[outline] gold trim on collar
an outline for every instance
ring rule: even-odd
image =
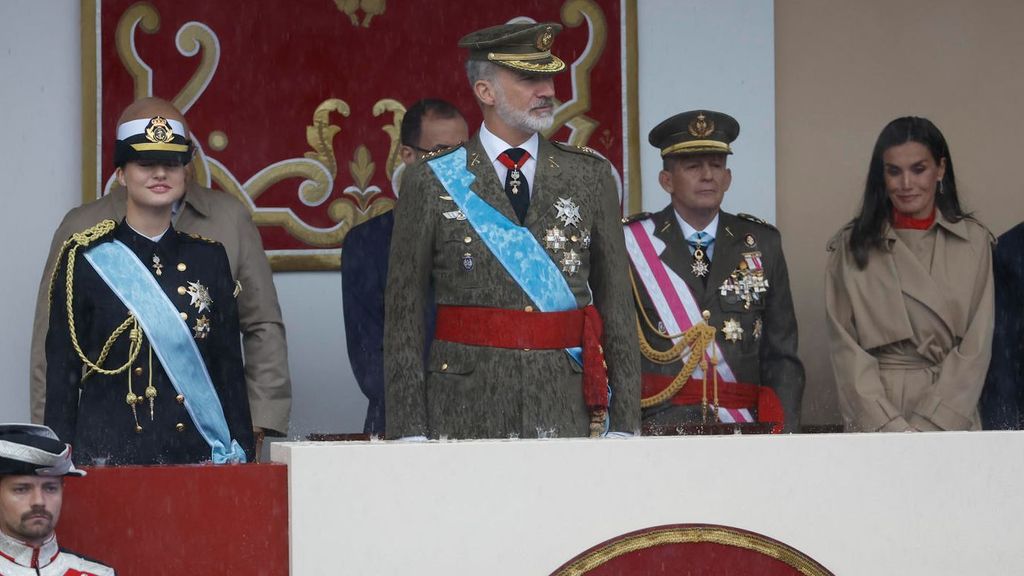
[[[661,150],[661,155],[666,156],[673,153],[698,150],[701,151],[719,151],[723,153],[731,153],[731,149],[729,145],[725,143],[713,140],[694,140],[675,144]]]

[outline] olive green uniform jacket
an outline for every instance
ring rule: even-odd
[[[738,382],[771,387],[778,396],[784,411],[784,432],[798,432],[800,424],[800,409],[805,381],[804,368],[797,354],[798,336],[787,267],[778,230],[758,220],[720,212],[711,262],[706,284],[691,272],[693,258],[673,209],[670,205],[663,210],[650,216],[655,222],[654,235],[667,245],[659,258],[689,286],[701,311],[710,312],[709,324],[717,329],[716,341]],[[744,260],[743,253],[759,252],[765,277],[770,286],[748,307],[732,293],[723,296],[718,288]],[[702,411],[699,405],[678,406],[669,402],[644,409],[644,422],[667,426],[702,422]],[[658,364],[643,358],[643,372],[675,377],[682,370],[682,363]],[[638,284],[639,304],[656,328],[660,319],[644,288]],[[659,336],[642,321],[645,338],[658,350],[667,350],[673,342]],[[723,328],[727,320],[737,320],[743,330],[737,341],[729,341]],[[711,383],[709,374],[709,397]]]
[[[393,233],[385,308],[385,351],[386,433],[389,438],[416,436],[467,438],[588,436],[590,419],[583,398],[581,370],[564,351],[503,349],[434,340],[426,367],[423,360],[423,312],[431,285],[437,305],[489,307],[522,311],[535,305],[501,265],[467,221],[450,216],[458,209],[427,163],[421,161],[405,175]],[[612,396],[609,410],[610,430],[633,433],[639,429],[639,359],[618,199],[609,163],[591,153],[541,139],[525,225],[543,247],[546,230],[557,228],[576,238],[565,247],[578,253],[581,265],[574,274],[562,272],[580,308],[593,302],[604,321],[604,350]],[[513,221],[517,219],[497,175],[476,135],[466,146],[467,167],[475,176],[472,191]],[[583,222],[571,230],[556,216],[559,197],[577,204]],[[559,267],[564,250],[546,250]]]
[[[242,289],[237,298],[239,320],[243,341],[246,379],[253,425],[266,431],[270,435],[284,435],[288,429],[291,405],[291,389],[284,327],[271,270],[257,230],[247,209],[231,195],[189,183],[184,202],[174,225],[178,231],[197,234],[220,242],[226,250],[233,278],[240,283]],[[58,251],[65,240],[105,219],[119,222],[125,217],[127,195],[124,188],[117,186],[106,196],[73,209],[66,215],[54,234],[39,288],[34,319],[30,361],[31,409],[33,422],[42,422],[46,395],[46,369],[45,344],[48,322],[48,285]]]
[[[927,232],[909,231],[910,244],[890,227],[884,233],[888,251],[873,250],[863,271],[858,268],[849,247],[850,226],[841,230],[828,244],[829,257],[826,275],[826,309],[832,359],[841,410],[848,431],[976,430],[981,428],[978,406],[990,358],[994,320],[994,296],[990,234],[982,225],[968,218],[952,224],[938,214],[934,225]]]

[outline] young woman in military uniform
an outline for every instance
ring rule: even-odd
[[[171,225],[172,212],[185,193],[186,171],[193,152],[184,120],[172,106],[157,102],[121,119],[116,147],[117,178],[128,194],[126,218],[118,224],[109,219],[71,237],[63,246],[51,281],[50,320],[47,338],[47,392],[45,422],[74,447],[75,461],[82,464],[162,464],[243,462],[252,457],[253,435],[241,355],[234,283],[223,246],[208,239],[175,231]]]

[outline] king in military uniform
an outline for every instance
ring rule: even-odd
[[[610,163],[588,150],[547,141],[538,135],[552,126],[555,106],[553,76],[565,69],[565,63],[550,52],[561,26],[551,23],[499,25],[466,35],[459,44],[470,52],[466,72],[485,119],[479,131],[466,144],[426,159],[407,172],[397,206],[386,299],[385,346],[387,437],[507,438],[598,435],[604,431],[629,434],[639,430],[639,355],[634,334],[635,316],[630,302],[627,258],[619,221],[619,203]],[[431,284],[437,306],[436,331],[426,368],[423,362],[423,312]]]
[[[780,234],[775,228],[752,216],[724,212],[719,209],[732,180],[726,161],[740,124],[728,114],[700,110],[680,113],[660,123],[650,133],[649,142],[660,151],[664,162],[658,181],[673,200],[662,212],[627,218],[625,231],[639,321],[637,330],[643,356],[642,397],[644,430],[662,432],[690,424],[745,423],[759,422],[771,425],[774,432],[799,430],[799,413],[805,373],[797,354],[797,328]]]
[[[109,219],[71,237],[62,248],[50,284],[49,330],[46,341],[47,369],[45,423],[74,447],[75,461],[85,464],[162,464],[243,462],[253,457],[253,435],[240,347],[238,315],[235,300],[237,290],[223,246],[199,236],[177,232],[171,225],[172,211],[185,192],[185,171],[193,153],[184,119],[168,104],[155,103],[144,117],[122,118],[118,127],[115,157],[118,182],[127,189],[126,217],[119,224]]]

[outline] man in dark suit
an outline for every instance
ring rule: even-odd
[[[552,127],[555,109],[553,75],[567,68],[549,49],[562,26],[553,23],[499,25],[464,36],[459,44],[470,51],[466,72],[485,119],[478,133],[464,145],[429,158],[408,171],[397,207],[386,298],[385,339],[385,373],[388,437],[483,438],[585,436],[603,433],[606,415],[611,432],[630,433],[639,430],[639,359],[616,186],[609,163],[589,150],[547,141],[538,134]],[[422,365],[423,311],[437,302],[437,324],[426,369]],[[434,299],[424,297],[432,284]]]
[[[348,355],[357,382],[369,402],[363,432],[372,436],[383,436],[385,428],[384,378],[383,360],[384,298],[388,268],[388,258],[394,222],[394,211],[389,211],[352,228],[346,236],[341,266],[343,307]],[[412,105],[403,116],[400,132],[400,156],[406,169],[427,154],[455,146],[468,139],[468,129],[465,120],[453,105],[439,99],[423,99]],[[433,308],[428,306],[426,312],[427,336],[432,334]]]
[[[1024,222],[1005,233],[998,240],[993,259],[996,305],[996,315],[991,362],[981,400],[981,412],[984,429],[1018,430],[1024,428],[1024,363],[1021,356],[1024,351],[1024,255]]]
[[[728,114],[699,110],[677,114],[652,129],[648,141],[660,150],[664,164],[658,180],[673,201],[661,212],[633,217],[626,223],[626,238],[636,284],[636,303],[642,327],[644,427],[662,430],[683,424],[760,422],[771,423],[776,431],[798,431],[799,413],[805,372],[797,355],[797,328],[779,230],[751,216],[725,213],[719,209],[732,178],[726,162],[740,125]]]

